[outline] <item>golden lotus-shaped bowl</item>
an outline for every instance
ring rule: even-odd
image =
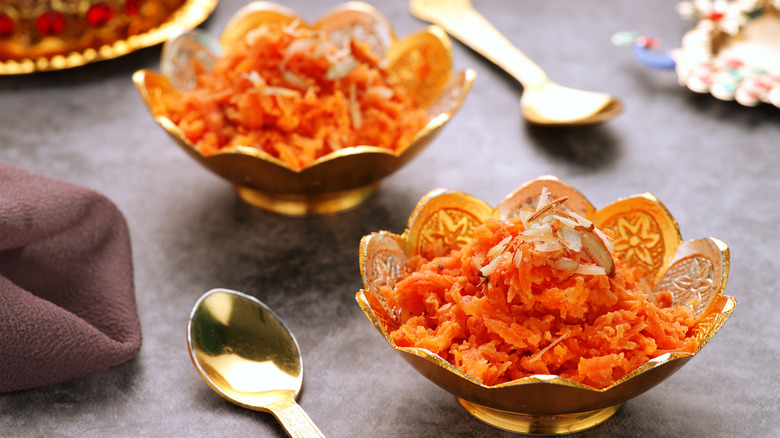
[[[254,147],[244,146],[224,148],[214,155],[204,156],[184,135],[174,123],[162,114],[153,114],[155,119],[187,153],[212,172],[233,183],[242,198],[253,205],[287,215],[297,216],[334,213],[354,207],[372,195],[377,189],[382,179],[399,169],[425,148],[445,124],[458,110],[471,87],[475,74],[471,69],[454,74],[450,41],[443,29],[433,26],[401,39],[397,39],[389,22],[372,6],[358,2],[350,2],[337,7],[308,27],[330,32],[359,25],[370,31],[373,49],[388,60],[388,68],[396,73],[405,86],[424,101],[430,121],[406,148],[393,151],[370,145],[350,147],[325,155],[301,170],[295,170],[282,161]],[[132,76],[141,96],[151,111],[158,96],[167,93],[176,93],[177,88],[186,87],[193,75],[191,59],[210,57],[244,37],[248,31],[271,22],[290,23],[300,18],[292,11],[272,2],[255,2],[247,5],[232,17],[218,41],[201,32],[191,31],[171,40],[165,45],[161,60],[162,74],[149,70],[140,70]],[[424,64],[428,73],[421,79],[414,74]]]
[[[624,402],[652,388],[684,365],[713,337],[733,311],[737,301],[724,293],[729,267],[728,247],[718,239],[708,238],[683,242],[676,222],[661,202],[649,194],[628,197],[598,210],[576,189],[550,176],[533,180],[516,189],[495,208],[464,193],[442,190],[432,191],[422,198],[410,217],[407,230],[400,235],[382,231],[365,236],[360,243],[360,266],[364,289],[357,293],[356,299],[366,315],[389,344],[418,372],[455,396],[466,410],[479,419],[501,429],[528,434],[563,434],[583,430],[599,424],[615,413]],[[547,187],[553,200],[567,195],[566,207],[590,219],[599,227],[614,232],[613,248],[620,258],[646,268],[656,280],[657,288],[672,291],[675,303],[687,303],[698,297],[694,313],[698,319],[691,332],[699,341],[694,353],[668,353],[651,360],[610,386],[598,389],[553,375],[537,375],[493,386],[486,386],[456,368],[445,360],[425,349],[397,347],[388,334],[399,326],[380,291],[382,285],[392,286],[408,272],[405,263],[408,257],[419,253],[427,242],[442,241],[452,248],[458,248],[472,238],[472,230],[489,217],[510,218],[523,206],[536,206],[543,187]]]

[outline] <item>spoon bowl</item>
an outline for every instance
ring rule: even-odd
[[[472,7],[470,0],[411,0],[409,6],[411,14],[418,18],[435,24],[443,28],[450,34],[504,70],[522,84],[524,90],[521,99],[521,112],[527,121],[533,124],[545,126],[567,126],[590,125],[611,119],[622,111],[622,103],[608,94],[575,89],[563,86],[551,81],[543,70],[506,39],[496,28]]]
[[[284,427],[290,436],[324,436],[296,402],[303,380],[303,365],[299,346],[295,338],[279,317],[259,300],[240,292],[223,289],[214,289],[203,295],[194,306],[188,322],[188,348],[192,362],[200,375],[212,389],[224,398],[244,408],[272,413]]]
[[[607,94],[570,88],[548,81],[538,86],[525,88],[520,102],[521,112],[525,119],[534,125],[561,126],[590,125],[607,121],[621,112],[623,108],[621,102]]]

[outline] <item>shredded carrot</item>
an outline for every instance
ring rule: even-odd
[[[694,351],[695,341],[688,331],[694,320],[692,310],[685,306],[669,307],[668,297],[657,300],[648,293],[649,281],[641,269],[616,259],[615,275],[573,269],[569,262],[585,266],[594,264],[581,254],[563,247],[549,248],[549,243],[523,236],[527,225],[519,217],[507,220],[490,219],[476,229],[474,239],[464,246],[445,255],[415,256],[409,259],[410,273],[393,288],[383,289],[389,307],[400,310],[401,326],[390,334],[397,346],[424,348],[440,356],[485,385],[494,385],[537,374],[557,375],[598,388],[607,387],[650,359],[671,351]]]
[[[347,41],[338,44],[322,32],[309,29],[295,22],[286,26],[271,24],[250,31],[242,41],[219,58],[211,70],[201,68],[197,75],[197,84],[193,90],[161,95],[153,102],[155,114],[165,114],[205,156],[212,155],[222,148],[239,145],[256,147],[282,160],[292,168],[298,170],[306,167],[320,157],[347,147],[367,145],[394,150],[407,146],[428,121],[427,113],[417,100],[371,51],[367,44],[350,34]]]

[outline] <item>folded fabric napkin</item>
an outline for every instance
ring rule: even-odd
[[[38,175],[0,162],[0,392],[16,391],[74,379],[121,363],[135,356],[141,345],[141,330],[135,301],[130,241],[126,221],[115,205],[104,196],[91,190]]]

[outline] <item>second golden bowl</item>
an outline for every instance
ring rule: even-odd
[[[528,434],[555,435],[576,432],[596,426],[611,417],[624,402],[652,388],[677,371],[707,344],[730,316],[736,304],[735,299],[724,294],[729,267],[728,247],[718,239],[708,238],[683,242],[676,222],[664,206],[649,193],[618,200],[605,208],[597,209],[575,188],[553,177],[543,177],[524,184],[509,195],[495,208],[464,193],[445,190],[435,190],[421,199],[411,216],[406,230],[400,235],[384,231],[376,232],[364,237],[360,245],[359,261],[364,288],[356,294],[357,303],[385,340],[417,371],[437,385],[453,394],[468,412],[486,423],[505,430]],[[622,261],[643,267],[658,289],[671,292],[673,304],[691,305],[695,321],[688,333],[697,345],[692,353],[668,352],[652,359],[608,386],[597,388],[555,375],[534,375],[490,386],[485,385],[427,349],[397,346],[389,334],[400,326],[398,309],[390,308],[381,290],[386,287],[392,288],[410,272],[406,260],[420,252],[430,242],[442,242],[451,249],[457,249],[473,239],[472,230],[489,218],[512,218],[520,208],[537,203],[544,187],[554,199],[567,197],[565,205],[570,211],[590,220],[599,228],[614,233],[613,250]]]
[[[433,26],[398,40],[384,16],[371,6],[361,2],[350,2],[337,7],[308,28],[328,31],[358,26],[374,34],[373,40],[380,42],[378,50],[387,64],[408,90],[423,102],[429,121],[406,147],[393,151],[373,145],[362,145],[344,148],[321,157],[302,169],[294,169],[283,161],[255,147],[247,146],[226,147],[211,155],[205,155],[186,138],[182,130],[163,114],[153,113],[154,118],[187,153],[205,167],[233,184],[241,198],[253,205],[286,215],[299,216],[336,213],[356,206],[372,195],[377,189],[382,179],[399,169],[426,147],[446,123],[455,115],[469,91],[476,74],[471,70],[452,73],[451,42],[444,31]],[[294,12],[278,4],[267,2],[255,2],[246,6],[236,13],[224,30],[219,41],[200,31],[188,32],[166,43],[161,60],[162,73],[146,69],[136,72],[133,79],[145,103],[152,112],[155,107],[155,100],[168,93],[177,93],[177,87],[193,76],[193,60],[212,57],[224,47],[229,47],[254,29],[270,23],[286,25],[301,20]],[[426,74],[421,77],[415,74],[422,67]]]

